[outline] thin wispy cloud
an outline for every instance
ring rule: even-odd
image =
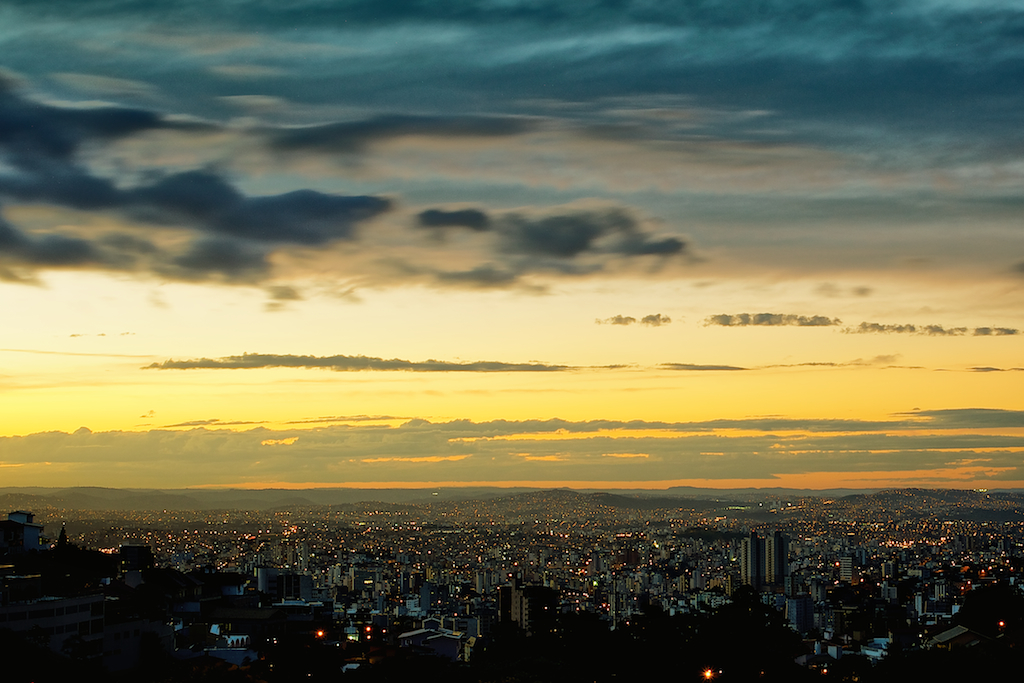
[[[662,363],[659,367],[670,370],[687,371],[743,371],[751,369],[745,367],[725,365],[703,364],[675,363]]]
[[[213,359],[205,358],[186,360],[168,360],[146,366],[142,369],[175,370],[224,369],[303,368],[326,369],[338,372],[377,371],[445,372],[560,372],[575,369],[569,366],[538,363],[513,363],[490,361],[459,362],[432,360],[418,361],[362,356],[325,356],[281,355],[248,353],[240,355]]]

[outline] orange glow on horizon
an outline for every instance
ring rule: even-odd
[[[773,478],[722,479],[692,479],[625,481],[568,480],[442,481],[405,482],[401,481],[343,482],[242,482],[187,487],[202,489],[376,489],[481,488],[598,489],[643,489],[655,491],[678,487],[709,489],[754,488],[787,488],[816,490],[842,488],[897,488],[908,487],[931,488],[1024,488],[1024,480],[996,480],[989,478],[1012,468],[969,467],[881,472],[821,472],[777,475]]]

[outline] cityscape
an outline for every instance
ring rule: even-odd
[[[628,673],[666,671],[687,661],[721,680],[746,680],[754,667],[770,679],[888,680],[900,666],[968,666],[980,658],[1013,657],[1024,635],[1024,494],[1014,492],[908,489],[824,496],[806,492],[705,491],[694,497],[545,490],[462,499],[450,490],[401,492],[408,502],[363,501],[333,504],[279,505],[280,491],[264,496],[261,509],[68,509],[59,506],[77,492],[4,489],[4,502],[36,502],[36,510],[11,512],[3,523],[2,626],[39,647],[111,675],[149,676],[152,681],[235,674],[238,680],[387,680],[401,670],[471,680],[610,679]],[[637,651],[594,668],[554,657],[537,661],[535,652],[575,637]],[[122,491],[84,490],[95,505],[117,500]],[[695,629],[689,640],[679,634],[671,655],[658,651],[675,629]],[[715,648],[694,652],[691,646],[721,628]],[[771,647],[753,660],[738,656],[737,649],[759,651]],[[188,493],[134,491],[134,496]],[[754,611],[760,616],[756,626],[743,622]]]
[[[620,681],[939,681],[1006,676],[1024,662],[1024,3],[1007,0],[229,0],[3,0],[0,20],[0,683],[222,683],[441,681],[448,683],[612,683]]]

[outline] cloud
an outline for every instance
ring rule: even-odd
[[[366,422],[393,421],[398,420],[407,421],[411,418],[407,417],[384,415],[356,415],[352,416],[324,416],[299,420],[286,421],[284,424],[318,424],[338,422]]]
[[[982,373],[999,372],[1015,372],[1024,371],[1024,368],[1019,367],[1007,368],[1001,368],[990,366],[976,366],[968,368],[969,371]]]
[[[260,442],[260,446],[289,446],[294,445],[300,437],[294,436],[281,439],[266,439]]]
[[[872,288],[865,286],[855,286],[845,290],[834,283],[828,282],[823,282],[816,289],[817,293],[823,296],[831,298],[836,298],[845,296],[862,297],[869,297],[872,293]]]
[[[1020,330],[1015,328],[995,327],[980,327],[974,329],[973,336],[1014,336],[1020,334]]]
[[[103,259],[97,249],[88,241],[59,234],[46,234],[38,236],[27,235],[13,227],[0,216],[0,254],[3,260],[33,266],[56,267],[101,263]]]
[[[686,243],[675,237],[655,238],[640,230],[635,218],[622,209],[610,209],[605,211],[582,211],[535,217],[514,213],[504,215],[496,228],[502,236],[502,248],[522,254],[559,259],[571,259],[587,252],[594,252],[630,256],[653,255],[677,255],[686,253]]]
[[[262,421],[225,421],[217,418],[205,419],[193,420],[174,424],[166,425],[161,428],[165,429],[187,427],[197,427],[216,426],[220,427],[229,426],[238,426],[262,424]],[[139,417],[152,417],[154,413],[150,410],[150,414]]]
[[[626,326],[634,324],[638,322],[643,325],[657,327],[671,323],[671,318],[660,314],[652,314],[642,317],[639,321],[631,316],[616,315],[605,319],[595,319],[595,324],[604,324]]]
[[[226,282],[256,282],[266,277],[270,269],[266,251],[238,240],[219,238],[204,238],[193,242],[186,251],[154,267],[154,272],[179,280],[205,280],[219,274]]]
[[[749,368],[725,365],[690,364],[686,363],[663,363],[658,366],[659,367],[671,370],[688,371],[738,371],[749,370]]]
[[[152,97],[155,93],[155,88],[150,84],[136,80],[89,74],[62,72],[50,74],[52,79],[62,84],[80,91],[105,95],[119,95],[139,97]]]
[[[217,75],[233,79],[246,80],[250,80],[281,77],[287,73],[284,69],[262,65],[248,64],[222,64],[209,67],[209,71]]]
[[[651,314],[643,317],[640,321],[641,324],[654,327],[657,327],[671,323],[671,318],[660,314]]]
[[[488,263],[480,265],[468,270],[460,271],[439,271],[435,273],[436,281],[444,286],[449,284],[481,289],[494,288],[501,288],[518,283],[519,273],[498,267],[493,264]]]
[[[202,237],[185,242],[181,247],[163,249],[145,238],[129,233],[107,233],[88,239],[56,233],[30,234],[17,230],[0,216],[0,278],[32,283],[32,271],[41,268],[80,268],[89,267],[114,271],[146,271],[159,276],[186,281],[206,281],[215,279],[230,283],[253,283],[268,277],[270,270],[267,248],[241,240],[224,237]]]
[[[170,122],[156,113],[120,107],[91,109],[35,104],[6,90],[0,100],[0,162],[0,198],[26,203],[39,203],[89,212],[112,213],[133,227],[102,235],[90,234],[91,228],[64,225],[49,232],[23,230],[5,222],[2,238],[7,249],[0,265],[0,277],[13,281],[32,282],[36,270],[52,268],[86,268],[150,274],[169,279],[256,285],[271,279],[273,256],[286,247],[315,247],[359,240],[358,226],[393,209],[393,200],[381,196],[332,194],[310,189],[259,195],[244,193],[224,172],[210,167],[171,171],[148,171],[117,178],[100,175],[86,164],[82,148],[152,130],[173,129],[178,136],[225,130],[211,124]],[[486,235],[472,250],[465,251],[464,267],[448,268],[444,245],[413,245],[400,257],[386,254],[397,249],[394,243],[373,244],[385,250],[383,258],[358,263],[363,282],[378,285],[418,281],[441,286],[483,289],[510,288],[544,292],[545,284],[523,280],[526,275],[581,277],[609,270],[634,258],[657,257],[652,268],[660,268],[666,257],[688,256],[688,244],[678,237],[651,233],[627,207],[587,209],[556,207],[547,210],[494,212],[478,208],[427,208],[415,217],[420,228],[461,228]],[[260,129],[254,133],[289,148],[302,149],[317,142],[358,148],[357,140],[417,134],[512,135],[531,126],[516,117],[383,117],[361,122],[297,129]],[[402,259],[407,265],[403,272],[385,272]],[[643,323],[656,325],[657,317]]]
[[[447,210],[429,209],[417,215],[418,226],[438,229],[460,227],[491,237],[480,246],[487,261],[462,271],[404,263],[400,268],[408,275],[433,275],[434,284],[475,288],[525,287],[534,291],[544,291],[544,285],[523,282],[524,275],[542,274],[571,277],[592,275],[610,269],[613,263],[622,264],[635,257],[656,257],[689,256],[686,243],[679,238],[655,236],[643,229],[630,210],[623,207],[594,210],[584,210],[555,207],[547,211],[491,213],[478,209]],[[645,324],[652,325],[659,319],[649,317]],[[663,324],[669,320],[663,315],[659,320]]]
[[[845,333],[855,333],[859,334],[876,333],[910,333],[912,334],[917,332],[917,327],[913,325],[897,325],[862,322],[855,328],[847,328],[842,331]]]
[[[217,171],[202,169],[143,176],[141,182],[122,185],[88,170],[78,157],[83,145],[107,142],[150,130],[205,131],[211,126],[169,121],[152,111],[119,107],[79,108],[38,104],[19,97],[11,87],[0,84],[0,163],[0,195],[21,202],[44,203],[86,211],[117,211],[134,221],[155,228],[184,230],[197,235],[183,247],[162,247],[146,237],[124,231],[99,235],[67,234],[64,228],[46,232],[28,232],[17,228],[0,217],[0,244],[3,248],[0,274],[12,280],[28,280],[35,269],[77,267],[127,271],[140,270],[171,278],[189,280],[219,279],[229,282],[254,282],[269,276],[268,252],[279,245],[319,246],[338,240],[354,240],[356,225],[391,209],[391,200],[382,197],[334,195],[307,189],[268,195],[245,195]]]
[[[788,326],[811,327],[834,326],[842,323],[838,318],[830,318],[818,315],[808,316],[789,314],[761,313],[754,314],[743,313],[733,315],[723,314],[708,316],[703,323],[707,326],[713,325],[730,327],[749,326]]]
[[[855,328],[843,328],[843,332],[849,334],[871,334],[875,333],[888,334],[910,334],[928,336],[964,336],[970,333],[974,336],[1012,336],[1020,334],[1019,329],[1000,327],[977,327],[971,333],[968,327],[945,327],[941,325],[885,324],[870,322],[862,322]]]
[[[265,131],[273,150],[305,153],[314,152],[351,154],[364,151],[370,144],[400,137],[421,136],[448,138],[505,137],[520,135],[536,127],[535,122],[526,118],[502,116],[453,116],[381,115],[369,119],[279,130]]]
[[[595,324],[605,324],[627,326],[637,322],[636,318],[629,316],[616,315],[605,319],[596,319]]]
[[[451,455],[447,456],[432,456],[410,457],[388,457],[366,458],[353,462],[368,463],[388,463],[393,462],[416,463],[430,463],[459,461],[470,457],[470,455]]]
[[[419,226],[432,228],[461,227],[476,231],[484,231],[490,228],[490,220],[486,212],[476,209],[443,210],[439,209],[429,209],[417,214]]]
[[[267,292],[270,298],[276,301],[293,301],[302,300],[302,296],[299,291],[293,287],[285,285],[274,285],[267,288]]]
[[[163,129],[186,129],[197,125],[168,120],[154,112],[142,109],[111,106],[85,108],[59,107],[32,102],[17,96],[14,85],[0,78],[0,148],[8,154],[9,160],[22,167],[30,166],[43,159],[69,161],[85,143],[96,141],[109,141],[147,131]]]
[[[1011,410],[980,408],[960,408],[954,409],[926,410],[896,414],[900,417],[915,419],[923,418],[928,421],[930,427],[936,427],[944,429],[1018,428],[1024,427],[1024,410]]]
[[[142,212],[156,210],[154,217],[159,220],[165,211],[167,218],[194,224],[213,232],[256,241],[319,245],[333,240],[352,238],[353,225],[390,209],[390,201],[379,197],[330,195],[311,190],[299,190],[278,195],[246,197],[218,175],[208,171],[189,171],[168,176],[149,186],[140,187],[126,193],[125,203]]]
[[[240,356],[230,356],[218,359],[170,360],[149,365],[142,369],[180,370],[195,369],[250,369],[283,367],[300,368],[322,368],[340,372],[355,371],[467,372],[558,372],[574,369],[569,366],[538,363],[509,363],[489,361],[457,362],[430,360],[417,362],[399,359],[386,359],[374,357],[337,355],[324,357],[310,356],[255,354],[247,353]]]
[[[398,426],[352,424],[300,429],[271,430],[261,427],[241,431],[200,426],[184,430],[155,429],[133,432],[49,432],[17,437],[0,437],[0,462],[22,466],[7,485],[24,485],[41,471],[48,472],[53,485],[101,485],[116,474],[132,486],[162,488],[206,484],[235,485],[251,482],[317,482],[349,485],[364,482],[429,482],[431,468],[445,467],[445,481],[673,481],[684,471],[689,479],[769,479],[788,474],[850,472],[887,474],[915,469],[951,483],[949,468],[972,461],[983,467],[970,477],[1024,479],[1021,464],[1024,441],[1017,433],[1024,423],[1021,411],[966,409],[946,411],[917,411],[882,420],[807,420],[772,417],[685,422],[527,420],[478,422],[413,420]],[[287,450],[287,458],[267,457],[270,444]]]

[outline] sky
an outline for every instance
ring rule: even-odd
[[[1024,474],[1024,8],[1008,0],[605,0],[269,1],[7,0],[0,13],[0,485],[145,487],[494,486],[887,488],[891,487],[1020,488]]]

